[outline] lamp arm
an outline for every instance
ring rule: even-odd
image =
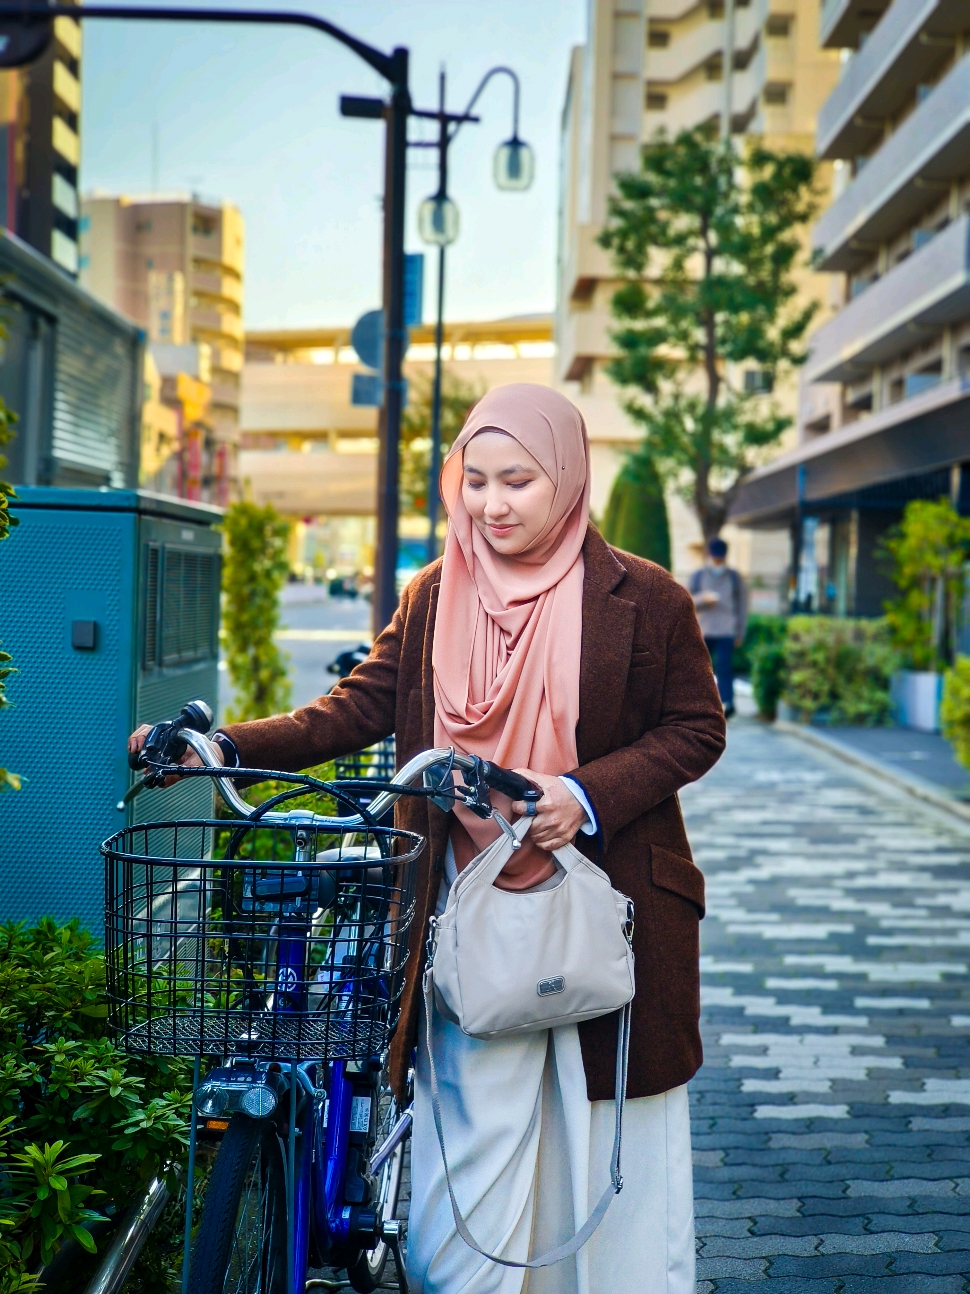
[[[520,83],[519,78],[515,71],[509,67],[501,65],[492,68],[485,74],[471,98],[462,116],[468,117],[491,78],[497,74],[504,74],[509,76],[513,83],[513,137],[518,138],[520,95]],[[458,121],[454,129],[449,136],[449,143],[455,138],[464,121]]]

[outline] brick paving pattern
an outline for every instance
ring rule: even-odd
[[[695,857],[707,876],[709,911],[702,928],[702,994],[706,1063],[691,1085],[699,1294],[743,1294],[757,1283],[771,1294],[949,1294],[970,1288],[970,837],[893,791],[883,796],[796,740],[744,721],[731,727],[728,752],[712,773],[682,796]]]

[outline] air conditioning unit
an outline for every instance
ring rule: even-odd
[[[115,808],[135,776],[127,765],[126,738],[137,725],[175,716],[187,700],[202,698],[216,711],[218,699],[218,643],[221,536],[215,528],[223,513],[216,507],[134,491],[19,487],[14,509],[20,523],[0,550],[0,640],[19,671],[7,684],[13,708],[0,712],[0,764],[23,777],[22,789],[0,797],[0,920],[78,917],[100,940],[103,924],[103,863],[97,846],[115,831],[131,822],[210,817],[213,786],[200,777],[168,790],[145,791],[123,812]]]

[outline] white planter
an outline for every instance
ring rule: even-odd
[[[891,682],[891,696],[897,721],[901,726],[925,732],[935,732],[939,730],[939,709],[942,692],[942,675],[931,671],[921,671],[903,670],[893,675]]]

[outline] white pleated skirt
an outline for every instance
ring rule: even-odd
[[[482,1249],[521,1261],[563,1243],[583,1224],[608,1183],[615,1114],[614,1102],[589,1103],[577,1028],[573,1026],[495,1041],[474,1040],[435,1013],[433,1031],[446,1145],[455,1193],[471,1232]],[[422,1025],[416,1077],[407,1269],[414,1294],[695,1294],[695,1259],[690,1131],[686,1087],[626,1102],[622,1154],[623,1191],[615,1197],[599,1229],[579,1254],[556,1265],[527,1272],[491,1263],[466,1245],[455,1230],[431,1108],[428,1064]]]

